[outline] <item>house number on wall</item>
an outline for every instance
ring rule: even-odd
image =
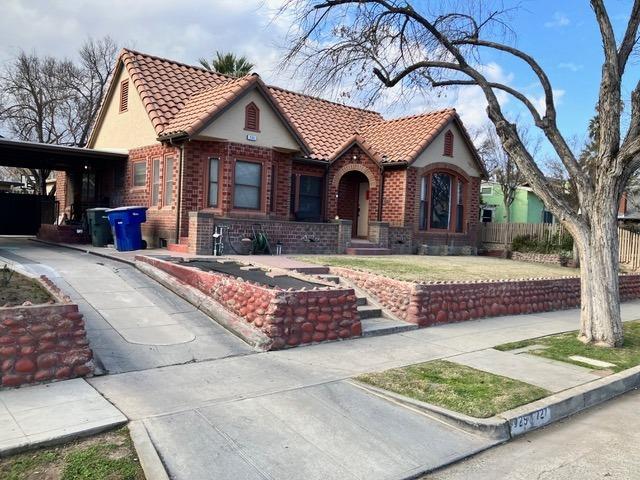
[[[257,136],[253,134],[247,134],[246,138],[250,141],[257,141]]]

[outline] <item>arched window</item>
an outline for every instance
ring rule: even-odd
[[[420,197],[419,228],[425,230],[443,231],[461,233],[465,232],[465,205],[467,182],[461,177],[453,173],[445,171],[435,171],[422,177],[420,188]]]
[[[259,131],[259,110],[255,103],[251,102],[245,108],[245,130]]]
[[[453,150],[454,136],[450,129],[445,133],[444,140],[444,150],[443,155],[452,157],[453,155]]]

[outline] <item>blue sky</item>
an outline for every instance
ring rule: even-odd
[[[72,56],[85,37],[110,35],[122,44],[139,50],[189,63],[197,63],[198,57],[211,55],[215,50],[232,51],[248,56],[256,65],[256,70],[268,82],[287,87],[295,86],[297,82],[276,69],[288,25],[285,19],[273,17],[280,0],[136,0],[28,0],[0,0],[3,12],[0,18],[0,66],[14,57],[20,48],[58,56]],[[511,26],[516,33],[515,44],[538,59],[550,76],[558,99],[559,122],[565,136],[583,136],[596,101],[602,55],[598,31],[588,0],[531,0],[517,1],[504,0],[507,6],[518,3],[521,7],[511,14]],[[386,112],[390,116],[445,106],[455,106],[468,126],[476,128],[486,121],[482,94],[476,89],[466,89],[426,103],[419,102]],[[535,80],[522,63],[494,55],[484,55],[482,59],[493,78],[522,89],[534,100],[540,98],[541,90],[533,85]],[[622,35],[632,0],[607,0],[607,6],[618,33]],[[628,69],[626,86],[627,95],[640,73],[637,62]],[[516,111],[516,101],[507,101],[504,108]]]

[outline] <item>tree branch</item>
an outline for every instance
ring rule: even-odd
[[[620,73],[621,75],[624,71],[628,58],[632,51],[638,41],[638,28],[640,24],[640,0],[635,0],[631,12],[628,26],[618,52],[618,61]]]

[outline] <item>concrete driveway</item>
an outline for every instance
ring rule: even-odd
[[[109,373],[119,373],[254,353],[250,347],[182,299],[129,265],[69,249],[54,247],[22,238],[6,238],[0,238],[0,262],[12,262],[35,274],[45,274],[76,302],[84,316],[91,346],[101,367]]]

